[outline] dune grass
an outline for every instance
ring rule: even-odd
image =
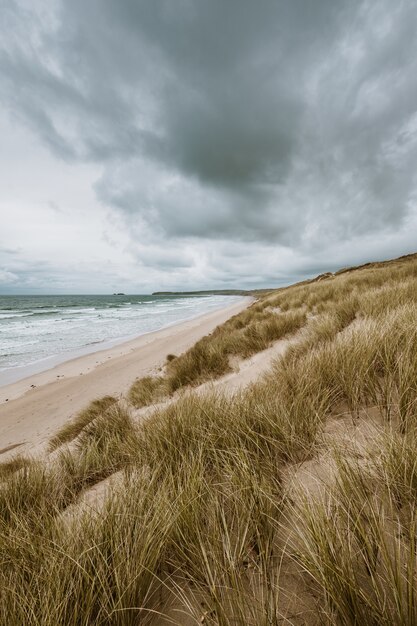
[[[17,474],[8,484],[4,496],[8,504],[9,516],[2,535],[3,554],[9,555],[0,579],[8,593],[0,608],[0,621],[8,616],[24,624],[30,614],[35,623],[82,623],[135,624],[139,618],[145,623],[161,605],[167,585],[180,598],[177,586],[190,588],[187,600],[189,613],[201,616],[201,602],[218,616],[223,614],[222,623],[259,623],[265,607],[259,605],[259,588],[264,587],[263,597],[269,603],[275,593],[265,569],[265,561],[271,552],[280,511],[280,480],[277,468],[282,461],[283,443],[275,445],[274,423],[262,422],[260,412],[256,422],[250,409],[236,422],[238,414],[235,404],[220,396],[189,397],[169,408],[169,413],[160,412],[135,430],[125,414],[118,429],[110,412],[87,426],[74,442],[75,451],[59,453],[51,466],[38,463],[29,472]],[[86,486],[122,467],[126,469],[124,485],[98,515],[89,514],[62,521],[60,515]],[[37,536],[28,554],[26,547],[30,531]],[[41,597],[37,585],[45,585],[46,575],[49,587]],[[232,606],[241,613],[238,621],[230,613]],[[243,409],[245,398],[236,400]]]
[[[86,425],[74,442],[73,450],[61,450],[56,460],[63,474],[73,493],[77,494],[87,487],[99,482],[124,468],[128,468],[133,464],[137,453],[138,441],[136,428],[127,410],[117,405],[112,405],[104,415],[100,415],[93,421]]]
[[[126,625],[204,624],[212,626],[345,625],[411,625],[417,622],[416,582],[417,422],[417,336],[416,259],[349,271],[317,281],[267,293],[250,308],[224,324],[186,353],[168,361],[165,377],[140,383],[130,401],[143,406],[179,388],[187,390],[181,397],[155,410],[142,422],[134,423],[127,409],[109,397],[92,404],[52,440],[51,449],[71,441],[47,460],[17,463],[10,471],[5,468],[0,489],[0,623],[77,626],[81,624]],[[227,371],[230,356],[245,357],[302,328],[303,332],[263,379],[238,394],[192,393],[193,386]],[[381,434],[372,447],[354,455],[350,446],[331,452],[324,433],[326,424],[348,414],[357,427],[366,408],[379,411]],[[323,489],[310,491],[309,481],[297,488],[286,482],[287,471],[331,458],[334,469]],[[92,509],[77,506],[81,495],[116,472],[122,473],[121,481]],[[296,594],[296,609],[288,599]]]
[[[91,402],[88,407],[77,414],[74,419],[66,424],[58,431],[54,437],[50,439],[49,445],[51,451],[57,448],[63,444],[74,440],[84,428],[98,417],[106,413],[106,411],[116,403],[116,398],[109,396],[105,396]]]
[[[14,473],[30,465],[31,461],[30,459],[23,456],[24,455],[19,454],[8,461],[0,462],[0,482],[5,480]]]
[[[168,360],[165,376],[146,377],[136,380],[129,391],[129,399],[136,408],[155,403],[178,390],[186,387],[193,386],[218,378],[231,370],[230,357],[246,358],[269,347],[273,342],[299,330],[306,322],[306,314],[300,311],[281,314],[271,310],[259,310],[256,305],[235,316],[222,325],[216,328],[212,334],[204,337],[185,353]]]
[[[140,408],[159,401],[166,397],[167,393],[167,385],[165,379],[159,376],[148,376],[137,379],[131,387],[128,396],[130,403],[137,408]]]
[[[296,557],[321,591],[323,623],[338,624],[374,624],[411,626],[417,622],[417,558],[416,541],[417,523],[414,485],[416,477],[415,451],[410,465],[410,456],[404,460],[400,456],[407,444],[400,438],[385,435],[382,459],[375,460],[372,469],[342,456],[338,461],[338,476],[334,487],[328,490],[323,500],[304,497],[294,515],[297,525],[293,547]]]

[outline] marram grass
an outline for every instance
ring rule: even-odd
[[[136,424],[128,410],[110,397],[94,402],[50,441],[55,454],[44,460],[16,459],[0,466],[0,624],[52,626],[203,624],[212,626],[345,625],[411,626],[417,623],[416,573],[417,431],[417,332],[416,262],[415,258],[344,272],[321,280],[270,292],[184,353],[168,361],[164,377],[139,381],[129,394],[132,405],[143,406],[184,388],[183,396],[153,411],[144,421]],[[298,337],[264,378],[239,394],[193,393],[192,388],[229,370],[231,356],[245,358],[283,337]],[[325,434],[327,424],[349,416],[353,434],[358,429],[365,410],[378,412],[380,435],[371,447],[353,454],[354,445],[332,450]],[[319,491],[312,489],[315,468],[330,460],[332,469]],[[310,466],[313,479],[295,487],[287,475]],[[84,504],[92,486],[98,489],[94,506]],[[106,490],[99,490],[116,472],[122,478]]]

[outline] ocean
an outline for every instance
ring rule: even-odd
[[[143,295],[121,295],[11,296],[0,296],[0,385],[15,381],[26,375],[28,366],[32,366],[30,374],[42,370],[79,355],[99,350],[132,338],[229,305],[240,300],[240,296],[225,296],[219,295],[195,296],[163,295],[157,296]]]

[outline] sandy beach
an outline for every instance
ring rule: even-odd
[[[164,364],[168,353],[179,354],[186,350],[203,336],[209,334],[217,326],[244,309],[252,302],[253,298],[244,298],[227,307],[139,337],[119,345],[67,361],[48,370],[0,388],[0,454],[3,460],[16,451],[37,451],[57,429],[91,401],[104,395],[123,396],[136,378],[158,371]]]

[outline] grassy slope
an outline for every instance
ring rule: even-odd
[[[259,302],[217,327],[212,334],[204,337],[191,348],[180,356],[168,355],[166,370],[164,376],[139,378],[131,388],[129,398],[133,405],[138,408],[160,400],[185,387],[196,386],[208,380],[218,378],[231,370],[230,357],[247,358],[256,353],[267,348],[275,341],[295,332],[306,324],[306,311],[288,311],[279,315],[275,309],[264,302]]]
[[[22,459],[0,470],[0,624],[163,624],[159,612],[168,612],[175,623],[229,626],[296,624],[417,624],[416,574],[417,434],[417,256],[346,271],[266,294],[247,310],[229,321],[186,353],[170,360],[163,377],[137,382],[130,395],[137,407],[227,372],[231,355],[245,358],[281,337],[297,333],[298,339],[261,382],[234,396],[185,394],[137,426],[126,409],[108,399],[89,408],[52,441],[53,459],[42,462]],[[123,469],[123,483],[99,509],[63,515],[84,490]],[[300,475],[305,468],[326,474],[325,486],[317,490],[315,480],[288,481],[288,472]],[[356,438],[371,413],[376,421],[378,433],[359,449]],[[330,425],[343,428],[349,423],[350,446],[327,437]]]

